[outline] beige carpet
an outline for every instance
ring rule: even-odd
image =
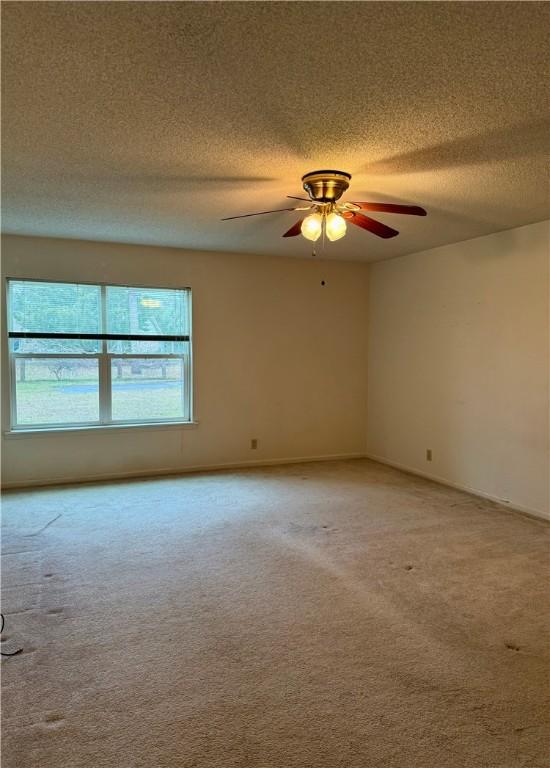
[[[550,752],[544,713],[548,690],[548,649],[545,632],[549,560],[546,524],[365,460],[357,460],[8,493],[4,502],[3,609],[7,620],[2,649],[24,648],[23,654],[3,660],[3,768],[441,768],[549,768]]]

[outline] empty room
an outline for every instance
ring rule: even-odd
[[[2,2],[2,328],[2,553],[1,584],[2,768],[548,768],[550,764],[550,538],[549,288],[550,4],[543,2],[99,2]]]

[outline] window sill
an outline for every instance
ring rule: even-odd
[[[31,437],[59,435],[96,432],[110,433],[127,430],[150,430],[193,429],[197,427],[199,423],[198,421],[192,421],[190,422],[158,422],[144,423],[118,424],[65,427],[19,429],[4,431],[3,436],[8,439]]]

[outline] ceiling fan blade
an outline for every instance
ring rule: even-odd
[[[301,234],[301,225],[304,219],[301,218],[286,232],[281,237],[292,237]]]
[[[422,208],[418,206],[401,205],[397,204],[362,202],[354,202],[354,205],[358,206],[363,210],[383,212],[389,213],[404,214],[422,216],[426,216],[427,212]]]
[[[399,235],[398,231],[362,214],[355,213],[349,220],[350,222],[371,232],[382,238],[389,238]]]
[[[288,199],[292,199],[297,200],[306,201],[310,203],[314,203],[315,202],[308,198],[297,197],[295,196],[287,196]]]
[[[229,217],[222,218],[221,220],[223,221],[241,218],[259,215],[269,214],[270,213],[284,211],[290,211],[299,210],[296,208],[286,208],[282,209],[278,209],[267,211],[247,214]]]

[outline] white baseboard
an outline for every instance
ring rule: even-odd
[[[2,484],[1,488],[6,490],[22,488],[97,482],[161,476],[180,475],[191,473],[238,469],[244,469],[257,467],[296,464],[312,462],[358,459],[365,458],[364,453],[350,453],[299,457],[290,457],[210,464],[188,466],[176,468],[159,468],[149,470],[145,469],[135,471],[93,474],[76,477],[59,476],[46,479],[11,481]]]
[[[546,521],[550,520],[550,514],[541,511],[528,508],[466,485],[449,480],[446,478],[417,469],[404,464],[387,459],[387,458],[368,453],[364,457],[371,460],[394,468],[438,483],[496,503],[507,509],[522,513]]]

